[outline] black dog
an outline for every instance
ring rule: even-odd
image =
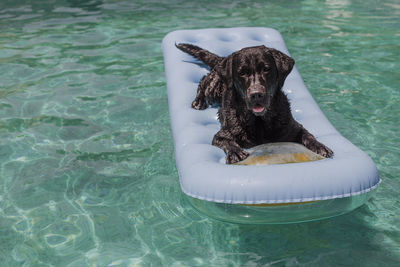
[[[292,117],[289,101],[281,89],[287,76],[294,66],[294,59],[277,50],[263,46],[249,47],[236,52],[224,58],[216,55],[206,50],[191,44],[178,44],[177,48],[199,59],[211,68],[210,73],[202,78],[198,88],[196,97],[191,106],[199,110],[207,108],[207,106],[215,103],[220,105],[218,113],[222,128],[214,137],[212,144],[223,149],[227,156],[226,163],[231,164],[245,159],[249,154],[241,148],[248,148],[258,145],[271,142],[296,142],[302,144],[309,149],[325,157],[332,157],[333,151],[321,143]]]

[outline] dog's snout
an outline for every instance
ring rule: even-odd
[[[250,94],[250,98],[252,102],[259,102],[263,100],[265,96],[262,92],[254,92]]]
[[[261,103],[265,100],[266,96],[266,93],[264,87],[260,84],[254,84],[249,87],[247,92],[248,96],[248,101],[252,102],[253,103]]]

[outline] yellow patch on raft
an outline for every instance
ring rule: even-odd
[[[301,144],[285,142],[280,143],[275,143],[265,144],[246,150],[251,154],[246,159],[235,164],[239,165],[267,165],[280,164],[297,163],[313,161],[324,159],[324,157],[309,150]]]
[[[313,152],[302,145],[297,143],[281,142],[283,143],[273,143],[265,144],[246,150],[250,154],[248,158],[240,162],[236,163],[236,165],[267,165],[280,164],[297,163],[315,161],[320,160],[325,158],[320,155]],[[266,207],[285,206],[290,205],[311,203],[316,201],[310,201],[306,202],[280,203],[269,204],[265,203],[261,204],[245,204],[245,206]]]

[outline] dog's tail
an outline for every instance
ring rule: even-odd
[[[181,50],[189,54],[199,60],[203,62],[207,65],[212,68],[224,59],[223,57],[220,57],[206,50],[194,45],[185,43],[179,43],[181,44],[176,44],[176,47]]]

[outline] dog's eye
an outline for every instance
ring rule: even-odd
[[[264,72],[268,72],[270,70],[270,66],[268,65],[263,65],[262,71]]]
[[[242,76],[247,76],[249,74],[249,70],[247,68],[243,68],[239,71],[239,75]]]

